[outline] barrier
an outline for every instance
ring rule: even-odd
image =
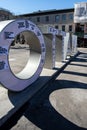
[[[68,33],[66,33],[66,36],[64,38],[64,48],[63,52],[64,50],[63,57],[63,61],[65,61],[65,60],[68,58],[66,57],[71,55],[71,45],[70,34]]]
[[[55,29],[46,25],[40,25],[42,26],[38,26],[42,32],[44,37],[46,48],[46,54],[44,67],[50,69],[54,68],[55,66],[55,33],[56,29],[54,30],[52,29]]]
[[[67,55],[70,56],[72,55],[72,34],[69,33],[69,39],[68,48]]]
[[[63,52],[67,50],[64,50],[64,46],[65,42],[64,43],[64,38],[66,35],[66,33],[60,30],[56,29],[53,27],[46,25],[39,25],[39,27],[44,35],[46,47],[46,51],[47,49],[46,53],[45,66],[43,67],[48,68],[50,69],[55,68],[56,61],[57,62],[62,62],[64,60],[64,56],[65,52]]]
[[[50,69],[54,68],[53,67],[53,59],[52,46],[53,37],[52,34],[43,34],[44,36],[44,38],[46,46],[46,55],[44,67]],[[54,60],[54,62],[55,62],[55,61]]]
[[[55,63],[65,61],[67,57],[67,55],[75,54],[76,52],[76,46],[77,44],[76,39],[77,37],[73,35],[56,29],[52,27],[46,26],[42,26],[38,28],[35,24],[28,20],[10,20],[6,21],[0,22],[0,83],[8,89],[14,91],[19,91],[23,90],[34,82],[39,76],[43,68],[43,66],[46,68],[50,69],[55,68]],[[9,53],[11,44],[19,34],[24,36],[26,44],[29,45],[29,49],[28,50],[30,55],[27,63],[23,70],[16,74],[13,73],[10,65],[9,58]],[[43,32],[43,36],[42,34]]]
[[[49,27],[49,31],[54,37],[52,38],[54,38],[53,42],[54,40],[53,44],[54,42],[55,47],[52,48],[56,48],[51,51],[55,54],[54,57],[55,57],[54,60],[55,58],[54,62],[61,62],[64,60],[64,50],[65,52],[64,48],[64,44],[66,44],[64,41],[65,36],[66,38],[66,32],[59,30],[53,27]],[[52,44],[52,46],[53,46],[53,45]],[[55,64],[56,63],[54,63],[54,64]],[[55,66],[54,65],[54,67],[55,67]]]
[[[73,34],[69,33],[66,33],[66,36],[64,38],[64,59],[63,57],[64,62],[68,57],[69,59],[71,55],[72,56],[76,54],[77,52],[77,36]]]
[[[62,35],[57,35],[55,36],[56,40],[56,62],[62,62],[63,58],[63,52],[62,54],[63,50],[63,39]]]
[[[1,84],[7,88],[8,89],[14,91],[20,91],[24,89],[34,82],[39,76],[43,68],[43,67],[45,60],[45,53],[46,53],[45,49],[45,45],[43,36],[41,32],[37,26],[35,24],[28,20],[10,20],[6,21],[0,22],[0,80]],[[28,38],[28,42],[30,50],[30,56],[26,65],[23,70],[19,73],[15,75],[13,73],[10,67],[8,57],[9,59],[9,49],[11,45],[12,42],[17,35],[21,33],[25,33],[23,34]],[[27,36],[26,34],[27,32]]]
[[[72,53],[73,55],[77,53],[77,36],[76,35],[72,35]]]
[[[64,58],[64,38],[66,35],[66,33],[60,30],[56,29],[53,27],[46,25],[40,25],[39,27],[44,35],[45,39],[46,48],[47,52],[46,50],[46,55],[45,66],[43,67],[48,68],[50,69],[55,68],[56,61],[57,62],[62,62]],[[47,35],[50,35],[50,41],[49,38],[47,38]]]

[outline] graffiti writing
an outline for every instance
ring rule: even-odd
[[[13,39],[14,37],[14,33],[12,32],[4,32],[5,38],[6,39]]]
[[[0,46],[0,54],[6,54],[7,53],[7,49]]]
[[[5,61],[0,61],[0,70],[3,70],[5,67]]]

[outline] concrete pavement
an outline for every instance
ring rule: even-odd
[[[45,90],[39,93],[29,102],[29,105],[26,110],[18,121],[19,122],[15,122],[15,125],[10,129],[13,130],[87,130],[87,48],[81,48],[79,49],[81,53],[81,54],[72,61],[64,70],[56,79],[52,84],[49,84],[48,88]]]
[[[40,76],[36,81],[37,82],[35,82],[26,89],[23,91],[18,93],[9,91],[0,84],[0,93],[1,91],[0,96],[0,128],[1,130],[1,126],[4,125],[4,124],[8,119],[12,117],[12,115],[16,113],[27,101],[31,99],[31,97],[41,89],[45,86],[44,85],[48,83],[51,79],[52,75],[54,75],[57,70],[48,69],[44,68]],[[9,62],[12,70],[14,74],[15,74],[21,71],[26,63],[29,56],[28,50],[27,47],[20,47],[18,44],[17,48],[12,47],[10,51],[9,58]],[[67,63],[58,63],[56,67],[59,69],[60,68],[66,64]]]

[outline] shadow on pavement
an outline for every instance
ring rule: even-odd
[[[70,63],[70,65],[79,66],[83,67],[87,67],[87,65],[79,64],[74,63]]]
[[[24,116],[30,121],[41,129],[44,130],[86,130],[86,128],[83,128],[79,127],[65,118],[59,113],[54,109],[49,100],[49,98],[50,94],[56,90],[58,90],[70,88],[76,88],[87,89],[87,84],[81,83],[79,87],[78,84],[78,82],[69,81],[63,80],[59,80],[57,81],[56,81],[46,89],[47,90],[43,92],[34,97],[31,102],[27,110],[25,111]]]
[[[54,82],[49,84],[46,89],[45,88],[43,92],[43,89],[34,96],[31,101],[29,101],[28,105],[24,113],[23,112],[23,116],[24,116],[35,125],[41,129],[42,130],[87,130],[87,128],[84,128],[80,127],[74,123],[70,121],[62,115],[57,111],[54,108],[51,103],[49,99],[50,95],[54,92],[55,92],[55,90],[59,91],[65,89],[80,89],[85,90],[87,89],[87,85],[86,83],[82,83],[74,81],[65,80],[61,79],[63,80],[55,80]],[[71,74],[75,75],[79,75],[87,77],[87,74],[80,73],[76,72],[63,71],[63,73]],[[80,57],[76,57],[78,58],[74,59],[75,62],[87,62],[87,60]],[[8,96],[11,102],[12,102],[14,106],[17,105],[15,101],[14,102],[14,98],[12,98],[12,94],[10,93],[8,93]],[[86,54],[83,54],[85,58],[87,58]],[[15,124],[17,123],[16,121]],[[42,78],[44,78],[43,76]],[[71,114],[70,112],[69,114]],[[19,118],[18,119],[19,121]]]
[[[87,77],[87,74],[79,72],[75,72],[69,71],[64,70],[62,73],[67,74],[80,76]]]
[[[38,127],[42,130],[87,130],[86,128],[82,128],[78,126],[72,122],[67,119],[57,111],[54,108],[50,102],[49,98],[52,93],[56,91],[55,90],[59,91],[63,89],[68,89],[66,88],[73,89],[71,88],[75,89],[78,88],[84,90],[82,89],[87,89],[87,84],[83,83],[75,82],[76,81],[60,80],[55,80],[53,83],[49,84],[49,86],[44,91],[42,90],[31,99],[33,100],[30,100],[27,106],[27,107],[23,113],[22,111],[22,115],[20,115],[17,117],[18,119],[13,118],[14,125],[18,124],[17,123],[17,120],[19,120],[21,116],[25,116],[28,120]],[[15,106],[17,105],[15,99],[16,96],[20,94],[18,92],[18,94],[16,93],[8,92],[8,96],[12,104]],[[19,99],[20,101],[21,99],[21,95]]]

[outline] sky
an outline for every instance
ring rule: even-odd
[[[87,0],[82,1],[84,0],[0,0],[0,8],[3,8],[8,10],[14,14],[17,15],[22,14],[26,14],[38,11],[39,10],[43,11],[44,10],[58,9],[56,10],[60,9],[73,8],[74,8],[74,4],[80,2],[87,2]]]

